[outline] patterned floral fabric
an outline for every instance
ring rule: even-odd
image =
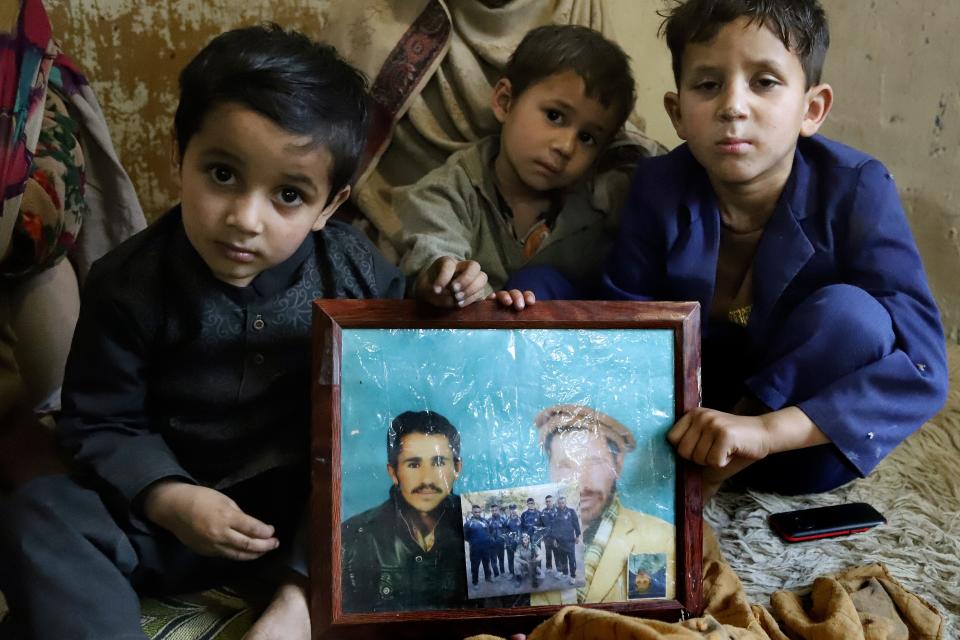
[[[22,277],[46,269],[61,259],[74,244],[87,210],[84,194],[84,159],[78,140],[80,125],[69,116],[64,97],[68,90],[87,83],[53,38],[49,20],[40,0],[21,0],[17,14],[0,16],[0,79],[0,181],[3,206],[0,215],[0,278]]]

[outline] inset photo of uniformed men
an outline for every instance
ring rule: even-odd
[[[577,483],[565,482],[466,493],[460,496],[462,511],[464,515],[465,570],[468,598],[473,599],[577,588],[584,585],[583,555],[584,551],[579,513],[580,493]]]

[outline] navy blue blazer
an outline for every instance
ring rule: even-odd
[[[747,328],[752,344],[760,353],[794,308],[820,287],[843,283],[859,287],[875,298],[889,312],[896,341],[892,353],[826,386],[812,397],[796,403],[865,476],[885,455],[944,405],[947,389],[945,341],[939,312],[929,290],[922,264],[891,175],[880,162],[861,152],[820,136],[800,139],[790,177],[759,242],[753,264],[753,305]],[[664,156],[643,159],[637,168],[622,218],[620,234],[608,262],[602,284],[606,297],[636,300],[699,300],[705,331],[714,290],[721,226],[718,202],[706,173],[685,144]],[[824,371],[830,371],[831,362],[823,362]]]

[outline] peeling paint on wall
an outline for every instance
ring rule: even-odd
[[[133,181],[146,214],[151,221],[176,202],[176,184],[172,161],[172,120],[177,101],[177,77],[180,70],[199,49],[214,36],[229,28],[271,21],[312,34],[319,34],[324,25],[323,12],[330,0],[286,0],[282,2],[213,0],[46,0],[55,33],[67,53],[81,66],[102,106],[118,153]]]

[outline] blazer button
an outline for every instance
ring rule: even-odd
[[[255,355],[254,353],[252,360],[255,365],[259,365],[263,364],[264,360],[264,356],[260,353],[256,353]]]
[[[415,561],[418,563],[422,562],[423,561],[423,557],[418,555],[418,556],[415,557]]]

